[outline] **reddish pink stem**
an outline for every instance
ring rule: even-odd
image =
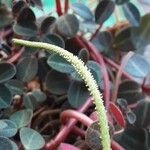
[[[119,68],[120,66],[113,61],[108,58],[104,57],[103,57],[105,62],[112,67],[117,70],[119,70]],[[127,79],[132,80],[133,80],[131,76],[127,73],[124,71],[122,71],[122,73]]]
[[[112,139],[111,146],[112,150],[126,150],[116,142],[113,140]]]
[[[61,4],[60,0],[55,0],[56,6],[56,11],[59,17],[60,16],[63,14],[62,11]]]
[[[133,52],[129,52],[123,59],[118,71],[115,83],[112,94],[112,102],[114,102],[114,104],[117,98],[118,90],[120,83],[120,79],[122,75],[123,71],[124,68],[130,58],[133,54]]]
[[[3,39],[4,38],[11,34],[12,33],[13,33],[12,29],[9,29],[5,31],[3,35]]]
[[[60,119],[62,124],[66,124],[66,122],[67,122],[69,118],[73,118],[79,121],[86,126],[90,126],[93,122],[93,120],[88,117],[84,114],[75,110],[66,110],[62,112],[60,116]]]
[[[94,38],[95,38],[99,31],[102,27],[102,25],[99,25],[94,34],[93,33],[90,39],[91,42]]]
[[[17,61],[21,56],[25,50],[25,48],[21,48],[21,50],[14,55],[9,59],[6,61],[9,63],[13,63]]]
[[[71,132],[76,134],[83,138],[85,137],[85,131],[75,126],[74,126]]]
[[[70,121],[66,124],[68,125],[63,126],[59,133],[56,135],[56,137],[45,145],[45,150],[53,150],[57,148],[60,144],[62,142],[66,139],[67,136],[73,128],[74,126],[77,122],[77,120],[75,119],[70,119]],[[92,99],[90,97],[83,106],[79,109],[78,108],[78,112],[84,113],[82,112],[84,112],[90,107],[92,103]]]
[[[65,0],[64,3],[64,14],[67,14],[69,7],[69,0]]]

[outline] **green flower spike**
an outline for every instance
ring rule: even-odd
[[[83,61],[76,56],[64,49],[54,45],[40,42],[34,42],[23,40],[17,39],[13,39],[13,43],[19,45],[41,49],[44,49],[50,52],[50,51],[56,53],[68,61],[75,69],[84,81],[90,93],[93,98],[95,106],[96,106],[96,110],[98,114],[98,118],[99,122],[101,137],[100,137],[103,149],[104,150],[111,150],[111,148],[110,143],[111,143],[110,139],[108,123],[107,119],[104,104],[103,106],[102,94],[99,92],[98,87],[95,80],[94,80],[93,76],[86,66],[84,65]]]

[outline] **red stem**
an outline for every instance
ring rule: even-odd
[[[65,0],[64,3],[64,14],[67,14],[69,7],[69,0]]]
[[[126,150],[116,142],[113,140],[112,139],[111,146],[112,150]]]
[[[78,127],[74,126],[71,132],[74,133],[83,138],[85,137],[85,131]]]
[[[117,70],[119,70],[119,68],[120,66],[110,59],[105,57],[103,57],[105,62],[112,67]],[[127,73],[124,71],[122,71],[122,73],[124,76],[125,77],[130,80],[133,80],[131,76]]]
[[[66,110],[62,112],[60,116],[60,119],[62,124],[66,124],[66,122],[67,122],[69,118],[73,118],[79,121],[86,126],[90,126],[93,122],[93,120],[86,116],[86,115],[75,110]]]
[[[79,37],[75,37],[74,40],[74,42],[78,44],[78,46],[82,49],[83,48],[87,48],[85,44],[83,42]]]
[[[129,52],[123,59],[118,71],[116,79],[113,90],[112,95],[112,102],[114,102],[114,104],[117,98],[118,91],[120,83],[121,75],[122,77],[123,70],[128,61],[133,54],[133,52]]]
[[[12,29],[9,29],[5,31],[3,35],[3,39],[4,38],[11,34],[12,33],[13,33]]]
[[[9,59],[6,61],[9,63],[13,63],[17,61],[21,56],[22,54],[25,50],[24,46],[22,49],[21,47],[21,50],[14,55]]]
[[[99,25],[94,34],[93,33],[89,41],[91,41],[95,38],[99,31],[102,27],[102,25]]]
[[[62,11],[61,4],[60,0],[55,0],[56,6],[56,11],[59,17],[60,16],[63,14]]]
[[[53,150],[57,148],[60,144],[62,142],[66,139],[67,136],[73,128],[74,126],[77,122],[77,120],[75,119],[70,119],[70,121],[66,124],[68,125],[63,126],[59,133],[56,135],[56,137],[45,145],[45,150]],[[92,102],[92,98],[89,98],[83,106],[79,109],[78,108],[78,112],[84,113],[82,112],[84,112],[91,106]]]

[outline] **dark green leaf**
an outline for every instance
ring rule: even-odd
[[[25,107],[29,109],[33,109],[32,110],[36,109],[39,104],[40,103],[46,100],[46,96],[45,93],[44,93],[41,91],[37,89],[38,90],[35,90],[31,92],[26,93],[23,98],[23,102]]]
[[[17,145],[14,141],[10,140],[11,143],[13,148],[12,150],[18,150],[18,146]]]
[[[10,107],[12,99],[12,97],[11,93],[8,88],[7,89],[4,85],[0,85],[0,109],[5,108],[6,108]]]
[[[14,24],[13,29],[16,34],[24,36],[29,36],[31,37],[36,35],[37,33],[37,27],[35,23],[36,19],[36,18],[32,10],[28,7],[24,7],[23,10],[22,8],[17,19],[17,22]]]
[[[32,90],[32,95],[36,98],[36,102],[40,103],[41,102],[45,101],[47,97],[45,93],[38,89],[33,91]]]
[[[30,109],[26,109],[22,110],[15,112],[10,116],[10,120],[11,120],[16,123],[17,127],[17,128],[21,128],[28,125],[29,124],[31,120],[33,115],[33,111]]]
[[[65,45],[64,41],[59,35],[55,34],[47,34],[49,35],[45,35],[42,39],[43,42],[52,44],[63,48],[65,47]]]
[[[81,32],[84,32],[86,35],[87,32],[94,33],[96,29],[96,23],[94,21],[90,21],[86,20],[84,21],[80,21],[80,26],[79,27]]]
[[[115,36],[115,38],[113,42],[113,47],[119,49],[124,52],[132,51],[136,50],[135,49],[132,39],[132,29],[134,28],[130,27],[127,27],[123,29],[118,32]]]
[[[29,24],[27,23],[32,22],[36,21],[36,18],[34,12],[32,11],[33,10],[28,7],[23,7],[25,8],[21,9],[20,13],[17,19],[17,23],[24,25],[22,26],[29,25]],[[26,24],[23,24],[24,23]]]
[[[126,17],[132,26],[139,26],[140,22],[140,13],[136,6],[133,4],[129,2],[123,5],[123,10]]]
[[[73,80],[81,82],[82,81],[83,81],[80,76],[75,70],[74,72],[73,72],[70,74],[73,79]]]
[[[30,91],[29,93],[25,94],[23,98],[23,102],[24,106],[28,109],[32,109],[33,110],[37,107],[37,103],[36,99],[32,94]]]
[[[150,22],[149,24],[150,17],[150,13],[147,14],[141,17],[141,22],[139,27],[135,28],[134,29],[132,32],[132,40],[135,46],[139,52],[142,52],[145,48],[148,44],[149,46],[150,40],[150,33],[149,35],[150,31]]]
[[[42,0],[31,0],[31,3],[35,6],[41,9],[42,11],[43,9],[43,7]]]
[[[20,133],[20,138],[23,145],[25,149],[31,150],[29,149],[35,150],[43,148],[45,144],[45,142],[42,136],[36,131],[30,128],[29,128],[23,127],[25,128],[21,128]]]
[[[143,129],[130,128],[126,128],[125,131],[120,134],[116,134],[115,136],[115,140],[126,150],[147,150],[149,149],[146,149],[145,144],[145,134]]]
[[[55,94],[62,95],[60,94],[65,94],[68,90],[70,82],[69,77],[65,74],[58,72],[57,72],[53,70],[51,71],[47,74],[45,82],[47,90],[52,93]]]
[[[14,16],[18,15],[18,14],[25,5],[26,7],[26,3],[22,0],[21,0],[17,2],[13,5],[12,12]]]
[[[138,54],[134,54],[128,61],[124,69],[126,72],[134,78],[134,80],[140,83],[142,83],[144,78],[150,73],[150,65],[142,55]]]
[[[50,29],[56,20],[56,18],[52,16],[50,16],[46,18],[42,21],[41,25],[40,30],[42,33],[48,33]]]
[[[139,33],[141,38],[143,38],[143,42],[144,40],[148,43],[150,43],[150,33],[149,35],[150,31],[150,21],[149,23],[150,17],[150,13],[149,13],[145,15],[141,18],[141,21],[140,26],[138,30]]]
[[[0,24],[0,29],[1,29],[12,23],[13,19],[12,21],[12,16],[10,15],[8,10],[6,6],[3,4],[1,4],[0,7],[0,21],[1,19]]]
[[[134,112],[131,111],[127,112],[126,116],[127,114],[127,119],[130,124],[134,124],[136,120],[136,116]]]
[[[75,108],[77,108],[84,104],[88,97],[89,97],[89,93],[87,88],[83,82],[81,82],[73,81],[70,86],[68,92],[68,100],[71,106]]]
[[[38,60],[38,76],[42,82],[43,81],[44,81],[47,74],[50,70],[50,68],[47,63],[47,57],[43,57],[39,59]]]
[[[60,34],[66,37],[74,37],[77,33],[79,29],[79,22],[77,18],[73,15],[69,14],[62,16],[58,19],[56,23],[57,23],[57,28]]]
[[[98,37],[96,37],[92,40],[92,44],[93,42],[94,44],[98,49],[99,50],[101,51],[99,52],[103,52],[107,53],[109,50],[111,46],[112,42],[112,37],[111,33],[106,31],[104,31],[100,32],[97,36]]]
[[[72,73],[74,70],[73,66],[70,65],[65,59],[60,56],[56,54],[52,54],[51,57],[50,55],[47,61],[48,65],[55,70],[60,72],[63,73]]]
[[[9,137],[10,137],[14,136],[17,132],[17,125],[12,121],[7,119],[4,119],[0,120],[0,136]]]
[[[94,122],[90,127],[88,127],[87,131],[86,129],[85,140],[86,142],[89,147],[95,150],[99,150],[103,148],[102,147],[100,140],[101,142],[99,130],[99,126],[98,122]]]
[[[89,8],[85,5],[81,3],[73,3],[72,6],[73,11],[78,15],[85,19],[86,20],[93,20],[94,16]]]
[[[16,23],[15,23],[13,27],[13,31],[17,34],[22,36],[33,37],[31,36],[36,36],[37,33],[35,24],[33,23],[31,23],[29,27],[24,27]]]
[[[95,19],[96,23],[99,23],[101,25],[110,17],[113,12],[115,8],[115,3],[113,1],[109,0],[104,0],[100,1],[96,8],[95,13]]]
[[[15,143],[9,139],[5,137],[1,136],[0,137],[0,150],[18,150],[18,149]],[[14,147],[14,145],[15,145],[15,146]]]
[[[121,5],[125,3],[129,2],[129,0],[115,0],[115,2],[117,5]]]
[[[33,79],[37,73],[38,69],[38,62],[36,58],[26,57],[22,59],[17,65],[17,72],[16,76],[17,74],[17,79],[21,80],[21,81],[25,82],[29,81]]]
[[[137,102],[141,100],[142,99],[144,99],[144,94],[142,92],[141,86],[137,83],[133,81],[125,81],[121,83],[119,87],[118,94],[118,98],[122,98],[126,100],[128,104],[132,104]]]
[[[1,51],[3,51],[8,55],[10,55],[12,52],[11,48],[8,44],[3,41],[2,43],[1,41],[0,47]]]
[[[101,150],[102,148],[101,142],[99,129],[99,125],[98,121],[96,121],[92,123],[87,129],[85,135],[85,141],[86,143],[91,149],[96,150]],[[114,132],[114,128],[109,122],[109,130],[110,136],[111,138]]]
[[[11,91],[12,95],[19,95],[23,94],[24,87],[23,82],[20,81],[15,79],[14,79],[7,81],[5,84],[5,86]]]
[[[0,83],[5,82],[7,81],[13,77],[14,77],[14,76],[16,73],[16,69],[14,65],[10,63],[0,63]]]
[[[86,62],[88,61],[90,56],[88,55],[90,55],[88,50],[86,48],[82,48],[79,52],[78,56],[84,63],[88,63]]]
[[[150,113],[150,102],[145,100],[143,100],[139,102],[137,106],[134,110],[134,112],[136,116],[136,120],[135,124],[136,126],[141,128],[145,128],[150,126],[150,121],[149,117]]]

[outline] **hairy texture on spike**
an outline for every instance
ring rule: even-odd
[[[98,113],[98,115],[101,137],[100,137],[103,149],[104,150],[111,150],[110,141],[109,129],[105,109],[102,98],[102,94],[99,92],[98,87],[95,80],[94,80],[93,76],[86,66],[85,66],[83,61],[76,56],[64,49],[54,45],[40,42],[34,42],[17,39],[13,39],[13,43],[18,44],[16,45],[21,45],[29,47],[45,49],[45,50],[54,52],[56,53],[67,60],[75,69],[84,81],[92,97],[93,97],[94,103],[96,106],[96,110]]]

